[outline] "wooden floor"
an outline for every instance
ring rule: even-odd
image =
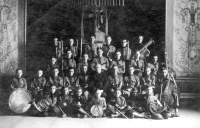
[[[18,116],[20,115],[14,116],[10,116],[12,115],[6,116],[0,116],[0,128],[80,128],[107,128],[105,127],[114,128],[138,128],[189,128],[200,128],[200,111],[193,110],[181,109],[180,112],[181,117],[177,118],[171,118],[167,120],[160,120],[140,119],[131,119],[117,118],[113,119],[109,118],[95,118],[91,119],[87,118],[82,119],[74,118],[67,118],[47,117],[38,117]]]

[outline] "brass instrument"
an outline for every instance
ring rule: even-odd
[[[151,113],[155,114],[159,114],[165,110],[166,110],[166,103],[164,102],[163,106],[160,101],[154,96],[150,96],[147,101],[148,102],[148,106]]]
[[[127,60],[131,59],[129,57],[130,52],[129,49],[130,45],[129,47],[129,40],[127,43]]]
[[[115,51],[116,50],[114,46],[109,47],[108,45],[108,47],[109,49],[107,53],[107,56],[110,60],[112,56],[112,55]]]
[[[104,113],[103,108],[99,105],[93,105],[90,110],[90,111],[92,115],[92,116],[97,117],[102,117]]]
[[[61,58],[64,52],[63,51],[63,42],[61,39],[59,42],[58,38],[56,38],[54,39],[54,43],[56,50],[55,54],[57,59],[57,60]]]
[[[147,43],[139,50],[138,51],[140,52],[141,58],[145,57],[146,56],[145,53],[147,51],[147,49],[149,53],[150,51],[146,48],[151,45],[154,41],[151,37],[150,40],[147,42],[149,43]],[[135,55],[134,54],[134,56],[135,56]]]
[[[35,108],[40,112],[44,112],[48,111],[50,104],[48,100],[44,99],[41,100],[36,104],[34,99],[32,103]],[[58,113],[62,113],[62,116],[63,118],[67,116],[63,110],[58,106],[57,106],[53,108],[54,111]]]
[[[34,100],[33,104],[36,108],[37,110],[41,112],[48,111],[50,104],[46,99],[41,99],[43,100],[40,100],[36,105]]]

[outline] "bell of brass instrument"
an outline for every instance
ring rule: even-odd
[[[49,102],[45,99],[40,100],[36,105],[35,101],[33,101],[33,103],[34,107],[35,106],[37,110],[41,112],[48,111],[50,103],[49,105]]]

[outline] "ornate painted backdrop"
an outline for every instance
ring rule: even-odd
[[[172,51],[172,53],[169,57],[173,58],[170,65],[176,70],[177,74],[177,76],[192,76],[197,77],[195,76],[200,76],[200,0],[173,0],[173,33],[172,37],[171,37],[173,41],[168,43],[172,45],[171,50],[169,46],[168,45],[167,50],[168,52]],[[168,26],[170,25],[169,23]]]
[[[0,86],[5,83],[6,79],[13,75],[15,72],[16,68],[20,66],[20,68],[24,69],[24,63],[23,59],[25,59],[24,53],[25,45],[24,34],[25,36],[25,20],[24,22],[25,16],[25,0],[0,0]]]
[[[18,14],[17,7],[17,1],[15,0],[0,0],[0,73],[3,74],[9,74],[13,72],[17,65],[18,47],[18,35],[17,37],[18,29],[17,18]]]

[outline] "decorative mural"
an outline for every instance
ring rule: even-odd
[[[11,74],[16,71],[15,70],[17,65],[18,51],[18,17],[17,19],[18,13],[17,7],[18,5],[17,0],[0,0],[0,75]]]
[[[200,0],[175,0],[174,7],[174,25],[173,46],[173,66],[176,71],[178,76],[200,76]]]

